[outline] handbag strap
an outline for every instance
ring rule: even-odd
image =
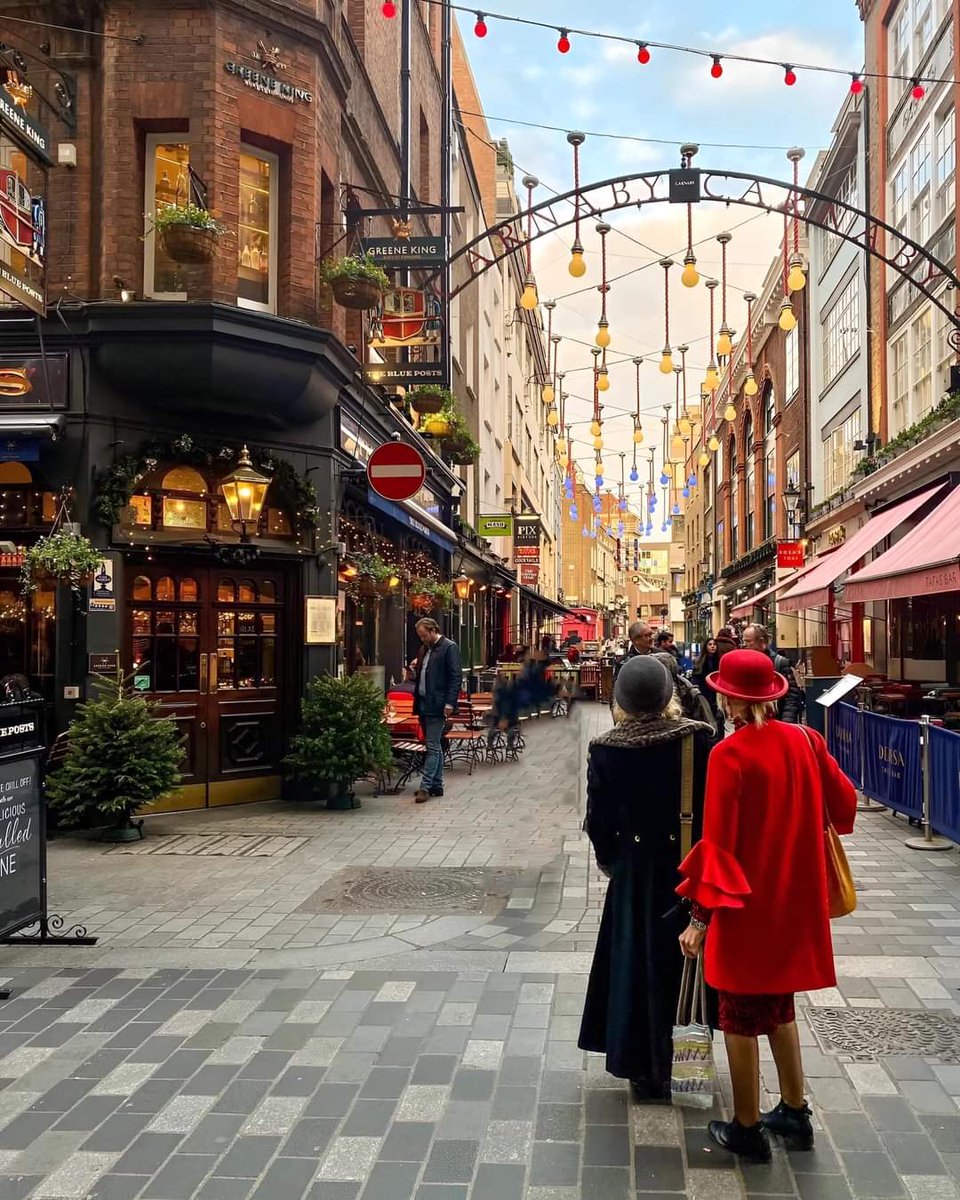
[[[826,802],[826,795],[822,785],[822,781],[823,777],[820,763],[814,743],[806,726],[798,725],[803,732],[808,745],[814,760],[816,771],[821,780],[821,786],[823,809],[824,830],[827,831],[833,828]]]
[[[690,1024],[705,1024],[707,1011],[706,986],[703,971],[703,958],[701,953],[695,960],[685,957],[675,1023],[679,1026]]]
[[[693,820],[693,779],[694,757],[694,736],[683,737],[681,741],[680,818],[681,850],[681,861],[687,857],[692,848]]]

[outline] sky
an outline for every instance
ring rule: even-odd
[[[679,165],[679,145],[686,141],[700,143],[697,166],[788,178],[792,169],[785,152],[790,146],[802,146],[801,183],[831,138],[831,128],[848,93],[850,78],[797,70],[796,86],[785,87],[782,68],[727,61],[721,79],[710,78],[711,59],[652,48],[650,63],[639,65],[635,47],[571,35],[570,53],[558,54],[556,27],[578,28],[695,47],[709,52],[753,55],[791,64],[811,63],[857,72],[863,60],[863,31],[854,0],[805,0],[801,5],[740,0],[725,7],[699,0],[586,4],[572,0],[496,0],[496,12],[550,23],[552,29],[537,29],[487,17],[487,37],[475,37],[473,13],[457,14],[493,138],[508,139],[519,177],[528,172],[541,180],[534,202],[572,187],[572,154],[564,133],[575,128],[589,134],[580,154],[583,183]],[[657,371],[663,340],[663,271],[655,264],[666,255],[678,262],[671,274],[671,343],[689,343],[687,391],[695,401],[708,358],[709,304],[706,288],[684,289],[679,279],[686,242],[686,206],[663,204],[609,215],[608,260],[609,292],[611,387],[605,395],[604,456],[606,477],[619,479],[619,450],[633,452],[631,413],[636,402],[635,356],[651,356],[641,369],[641,408],[646,414],[642,452],[661,440],[663,405],[674,401],[674,382]],[[576,458],[593,475],[593,456],[588,427],[592,398],[591,354],[600,308],[600,256],[595,217],[582,227],[589,273],[577,281],[567,271],[572,228],[551,234],[535,244],[534,265],[540,300],[556,299],[552,328],[563,337],[558,353],[569,393],[567,419],[573,421]],[[701,274],[720,276],[720,249],[714,238],[722,230],[733,232],[728,251],[728,322],[739,331],[746,325],[742,290],[760,292],[782,233],[782,218],[742,207],[701,204],[694,209],[694,241]],[[529,128],[524,121],[558,127],[558,132]]]

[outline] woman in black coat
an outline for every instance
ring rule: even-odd
[[[707,677],[719,670],[721,652],[716,638],[711,637],[706,642],[701,654],[695,663],[691,678],[711,708],[718,731],[718,737],[723,738],[725,730],[725,718],[720,708],[715,690],[707,685]]]
[[[665,667],[651,656],[639,656],[624,664],[616,682],[615,699],[621,724],[591,743],[589,751],[587,813],[584,825],[595,850],[598,866],[610,879],[588,987],[579,1040],[579,1048],[606,1054],[606,1069],[614,1076],[630,1079],[637,1099],[662,1101],[670,1098],[671,1038],[683,965],[676,941],[688,918],[676,903],[677,869],[688,848],[700,838],[707,759],[716,732],[709,725],[684,719],[674,698],[673,681]]]

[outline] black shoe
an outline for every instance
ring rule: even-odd
[[[640,1104],[663,1104],[670,1103],[669,1087],[653,1084],[646,1080],[635,1079],[630,1081],[631,1091],[634,1101]]]
[[[760,1123],[746,1128],[735,1119],[731,1122],[713,1121],[708,1124],[708,1133],[712,1141],[725,1150],[754,1162],[769,1163],[772,1158],[770,1143],[764,1126]]]
[[[794,1108],[781,1101],[773,1110],[761,1115],[761,1123],[766,1130],[783,1138],[789,1149],[804,1151],[812,1150],[814,1146],[814,1135],[811,1108],[805,1103],[801,1108]]]
[[[429,789],[429,795],[432,797],[443,797],[444,793],[443,786],[439,787],[436,787]]]

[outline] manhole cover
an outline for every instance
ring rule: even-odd
[[[163,837],[149,836],[143,840],[118,846],[113,849],[112,853],[131,854],[198,856],[261,857],[282,858],[289,855],[307,843],[308,838],[271,835],[239,835],[222,833],[218,834],[186,834]]]
[[[812,1008],[807,1010],[807,1016],[819,1041],[826,1052],[876,1060],[881,1057],[907,1055],[936,1058],[945,1063],[960,1063],[960,1020],[934,1012],[921,1010]]]
[[[448,868],[423,869],[363,868],[340,872],[304,901],[298,911],[308,913],[348,913],[359,912],[426,915],[460,913],[489,914],[499,912],[509,895],[512,885],[519,873],[492,869]]]

